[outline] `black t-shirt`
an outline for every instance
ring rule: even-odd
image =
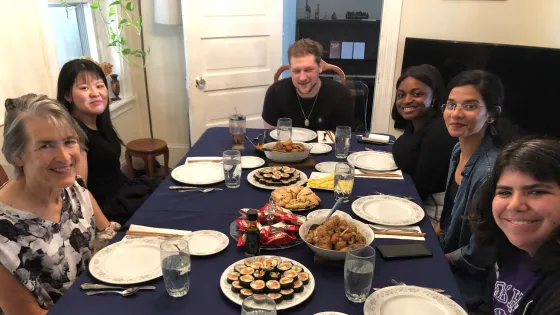
[[[265,98],[263,108],[262,117],[264,121],[273,126],[277,126],[277,120],[284,117],[292,119],[292,126],[306,128],[313,130],[335,130],[337,126],[344,125],[352,127],[354,123],[353,103],[348,89],[340,83],[327,78],[320,78],[322,84],[319,91],[314,108],[315,97],[307,99],[299,97],[300,107],[296,90],[290,78],[286,78],[272,84],[268,89]],[[309,126],[305,127],[305,120],[302,110],[305,114],[305,117],[309,117]]]
[[[87,187],[94,197],[102,209],[117,193],[120,188],[126,183],[128,179],[125,174],[121,172],[120,165],[121,145],[117,139],[108,140],[104,138],[98,130],[92,130],[79,120],[77,120],[88,138],[87,143],[88,176],[87,181]]]
[[[395,142],[392,149],[394,159],[397,165],[402,171],[411,175],[420,197],[424,200],[432,194],[445,191],[451,155],[454,147],[457,142],[457,138],[451,137],[448,132],[442,117],[433,112],[429,112],[429,120],[415,133],[413,123],[409,122],[403,134]]]

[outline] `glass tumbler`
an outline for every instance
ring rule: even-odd
[[[233,114],[229,116],[229,124],[230,134],[232,138],[232,149],[240,150],[244,149],[244,143],[246,131],[246,117],[243,115],[237,114]]]
[[[335,134],[335,154],[336,158],[347,158],[350,146],[351,131],[351,127],[347,126],[337,126]]]
[[[354,167],[348,163],[344,162],[340,162],[335,165],[334,180],[334,194],[335,200],[342,198],[345,203],[349,201],[353,188],[354,180]]]
[[[279,141],[284,141],[291,140],[292,136],[292,119],[290,118],[279,118],[277,122],[277,126],[278,138]]]
[[[375,249],[370,246],[367,246],[353,252],[346,252],[344,267],[344,281],[346,297],[351,301],[357,303],[361,303],[365,302],[371,290],[375,266]]]
[[[227,150],[223,152],[223,168],[224,172],[225,184],[227,188],[236,188],[240,187],[241,173],[242,172],[241,155],[238,150]]]
[[[188,293],[190,285],[189,273],[191,269],[191,262],[188,244],[187,240],[176,238],[171,238],[161,243],[160,250],[161,266],[166,289],[169,295],[173,297],[180,297],[184,296]]]

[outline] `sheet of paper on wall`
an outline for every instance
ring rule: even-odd
[[[352,42],[342,42],[341,59],[353,59],[353,49],[354,43]]]
[[[363,61],[365,54],[365,42],[354,42],[353,49],[353,59],[362,59]]]
[[[331,59],[340,59],[341,55],[341,41],[332,41],[330,42],[329,57]]]

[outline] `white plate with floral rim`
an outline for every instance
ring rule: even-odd
[[[448,297],[428,289],[412,286],[391,286],[376,291],[369,296],[364,304],[364,315],[390,315],[394,314],[405,315],[467,315],[467,312],[459,305]]]
[[[264,189],[273,190],[283,187],[292,186],[301,186],[305,184],[308,178],[306,174],[301,171],[297,170],[295,171],[299,173],[300,179],[296,182],[292,184],[284,186],[270,186],[263,184],[259,183],[254,177],[255,173],[259,171],[259,169],[251,171],[247,176],[247,179],[250,184],[256,187]]]
[[[311,147],[310,153],[315,155],[324,154],[328,153],[332,151],[332,146],[327,144],[315,143],[317,144],[312,144],[312,149]]]
[[[224,181],[224,175],[223,166],[221,163],[207,162],[199,162],[186,165],[182,165],[175,168],[171,173],[171,177],[175,180],[184,184],[197,185],[209,185]]]
[[[92,276],[101,281],[111,284],[124,285],[140,283],[155,279],[162,276],[160,257],[160,245],[162,240],[158,238],[137,238],[133,239],[126,239],[108,246],[99,251],[91,260],[89,266],[89,270]]]
[[[307,215],[307,220],[314,219],[312,218],[324,216],[326,217],[331,210],[332,209],[319,209],[314,211],[313,211]],[[348,214],[342,211],[338,210],[336,210],[333,214],[333,216],[338,216],[342,219],[348,220],[352,220],[352,217]]]
[[[253,156],[242,156],[241,158],[242,168],[245,169],[252,169],[260,167],[264,165],[265,164],[265,160],[261,158]]]
[[[335,171],[335,167],[338,162],[321,162],[315,165],[316,170],[322,173],[334,173]]]
[[[264,256],[267,257],[276,257],[280,258],[282,262],[290,262],[294,265],[298,265],[302,267],[304,271],[309,275],[309,282],[306,286],[305,284],[303,292],[299,293],[294,293],[294,297],[290,300],[286,300],[279,303],[276,308],[278,310],[288,309],[300,304],[307,300],[312,294],[315,288],[315,279],[309,268],[294,260],[288,258],[277,256]],[[224,270],[220,278],[220,287],[225,296],[238,305],[242,305],[243,300],[240,296],[240,294],[232,291],[232,285],[227,282],[228,273],[235,271],[233,267],[240,264],[244,264],[245,258],[232,264]],[[253,257],[254,260],[257,257]]]
[[[296,127],[292,127],[292,135],[291,140],[294,141],[303,142],[307,142],[317,138],[317,133],[314,131],[309,129]],[[269,134],[270,137],[275,140],[278,140],[278,129],[273,129]]]
[[[423,219],[425,215],[424,210],[414,202],[402,198],[386,195],[374,195],[362,197],[352,203],[352,211],[358,216],[363,219],[373,223],[392,226],[404,226],[417,223]]]
[[[195,231],[185,236],[184,239],[188,241],[189,247],[189,251],[190,255],[197,256],[206,256],[215,254],[220,252],[226,248],[229,244],[229,238],[225,234],[218,231],[210,230],[198,230],[200,231]]]
[[[347,161],[352,165],[357,168],[371,171],[382,172],[389,171],[393,171],[399,169],[395,162],[392,154],[387,152],[373,151],[361,151],[350,154],[347,158]]]

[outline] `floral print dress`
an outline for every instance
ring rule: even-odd
[[[92,205],[87,190],[76,183],[62,191],[63,204],[61,214],[61,219],[57,223],[41,219],[32,213],[18,210],[0,202],[0,263],[20,281],[36,298],[38,303],[42,308],[49,309],[67,290],[74,281],[87,267],[92,256],[95,233],[95,224]]]

